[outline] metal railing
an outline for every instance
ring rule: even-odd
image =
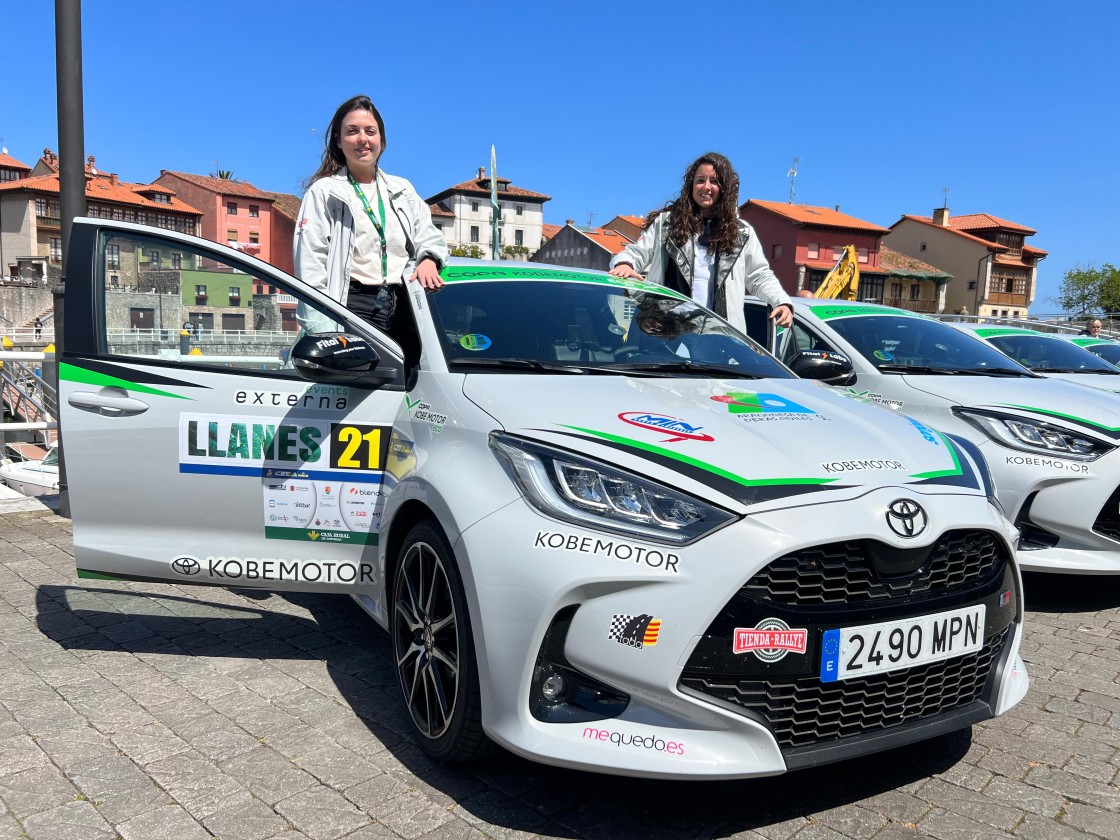
[[[58,401],[57,391],[52,383],[53,375],[44,375],[55,362],[54,354],[29,351],[0,351],[0,402],[14,419],[11,423],[0,423],[0,445],[4,442],[5,433],[12,432],[32,431],[40,434],[43,445],[48,445],[55,437],[57,427]]]

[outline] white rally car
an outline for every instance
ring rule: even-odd
[[[78,219],[68,251],[66,327],[60,402],[79,577],[350,593],[390,635],[401,693],[420,745],[442,761],[471,760],[495,743],[534,760],[583,769],[657,777],[736,777],[771,774],[921,740],[1006,711],[1025,695],[1028,680],[1019,652],[1023,603],[1012,528],[995,501],[988,471],[975,446],[798,378],[711,313],[660,287],[535,264],[473,262],[448,266],[437,294],[410,286],[408,313],[418,332],[418,350],[410,354],[339,305],[266,264],[214,243],[136,225]],[[162,263],[161,283],[215,303],[229,286],[260,289],[249,307],[219,309],[245,329],[193,335],[134,327],[159,316],[134,310],[153,301],[121,288],[145,288]],[[817,356],[798,364],[828,372],[833,360]],[[312,322],[334,326],[310,335],[295,327]]]
[[[1023,328],[980,324],[952,324],[957,329],[978,337],[1034,372],[1115,393],[1120,393],[1120,369],[1089,350],[1078,345],[1066,337]]]
[[[948,324],[909,311],[873,304],[796,298],[794,326],[777,337],[779,356],[791,365],[824,352],[848,355],[854,368],[848,378],[831,380],[844,394],[896,410],[925,425],[970,440],[984,452],[994,477],[999,499],[1021,533],[1018,557],[1023,569],[1037,571],[1120,574],[1120,402],[1114,394],[1033,373],[983,341]],[[751,334],[763,334],[765,305],[750,298],[745,304]]]

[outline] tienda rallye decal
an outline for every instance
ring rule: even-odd
[[[710,442],[716,440],[712,436],[701,432],[702,427],[690,424],[681,419],[665,415],[642,412],[625,412],[618,415],[619,419],[636,427],[664,433],[670,436],[661,442],[670,443],[686,440]]]

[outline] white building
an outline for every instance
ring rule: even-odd
[[[450,248],[474,244],[481,248],[484,257],[490,258],[492,230],[491,183],[484,167],[480,167],[476,178],[454,185],[427,199],[431,209],[434,223],[443,233]],[[537,252],[542,242],[543,206],[550,196],[513,186],[509,179],[498,177],[497,182],[497,198],[500,208],[500,245],[505,246],[521,246],[527,249],[527,256]]]

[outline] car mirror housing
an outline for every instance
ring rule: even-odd
[[[346,384],[365,379],[376,371],[380,359],[374,347],[363,337],[347,333],[313,333],[301,337],[291,350],[291,362],[300,377],[311,381],[334,384]]]
[[[850,385],[855,377],[852,361],[845,355],[833,351],[801,350],[790,366],[791,370],[801,378],[816,380],[832,385]]]

